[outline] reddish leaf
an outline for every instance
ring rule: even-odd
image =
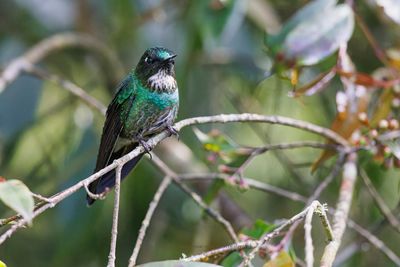
[[[364,90],[364,93],[358,93],[358,97],[355,98],[353,102],[347,101],[343,107],[338,105],[338,113],[334,120],[332,124],[331,129],[346,139],[350,139],[355,131],[359,129],[364,124],[359,118],[359,113],[366,113],[369,101],[369,95]],[[326,160],[333,156],[334,152],[331,150],[324,150],[321,155],[313,164],[310,170],[313,172]],[[360,87],[359,90],[363,90]],[[342,92],[338,92],[339,95]]]

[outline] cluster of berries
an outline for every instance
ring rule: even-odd
[[[385,134],[393,133],[396,134],[394,131],[400,130],[400,124],[399,120],[392,118],[383,119],[379,121],[375,127],[371,126],[366,113],[363,112],[358,114],[358,120],[362,123],[364,127],[359,131],[354,132],[351,138],[352,143],[359,146],[366,147],[373,153],[374,159],[376,162],[381,163],[383,167],[388,169],[393,167],[400,168],[400,158],[395,155],[391,147],[388,143],[383,141],[382,138]],[[397,140],[398,144],[397,145],[400,146],[400,139],[398,136]],[[392,143],[396,146],[396,139],[393,139]]]

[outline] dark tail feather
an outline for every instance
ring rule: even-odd
[[[105,174],[97,180],[99,181],[93,189],[89,184],[89,189],[91,193],[98,194],[102,193],[107,189],[108,189],[112,188],[115,184],[115,170],[111,170],[111,171]],[[121,171],[121,181],[125,178],[136,165],[142,157],[145,154],[141,154],[131,160],[124,165]],[[95,199],[91,198],[88,194],[87,196],[87,203],[88,205],[92,205],[95,201]]]

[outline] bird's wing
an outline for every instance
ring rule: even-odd
[[[117,93],[108,108],[102,134],[101,141],[96,164],[95,172],[105,167],[110,163],[109,161],[119,137],[120,134],[123,129],[123,118],[121,119],[122,114],[124,113],[128,114],[128,111],[123,112],[122,107],[127,101],[134,102],[136,91],[136,84],[133,79],[132,75],[128,75],[120,84],[118,87]]]

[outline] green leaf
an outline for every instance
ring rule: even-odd
[[[234,267],[239,266],[239,265],[243,260],[242,256],[237,252],[232,252],[234,253],[231,253],[226,257],[225,258],[221,263],[222,266],[227,267]]]
[[[33,216],[34,202],[32,194],[28,188],[25,184],[18,180],[8,180],[0,183],[0,199],[3,203],[11,208],[20,214],[21,214],[30,224]]]
[[[213,130],[206,134],[194,127],[194,132],[197,137],[202,144],[204,149],[209,152],[217,154],[224,163],[228,164],[232,167],[236,167],[241,165],[248,157],[251,152],[251,149],[242,148],[229,137],[217,130]]]
[[[276,227],[274,226],[276,225],[269,224],[264,221],[260,219],[257,219],[252,228],[244,228],[242,231],[242,233],[246,235],[255,239],[259,239],[260,238],[265,234],[269,232]]]
[[[4,262],[0,260],[0,267],[7,267],[7,266]]]
[[[336,51],[340,45],[347,42],[350,38],[354,29],[354,16],[351,8],[346,4],[336,5],[337,0],[316,0],[305,6],[300,10],[285,24],[280,32],[276,35],[271,35],[267,36],[265,42],[273,57],[277,57],[280,53],[286,63],[293,62],[298,66],[307,65],[312,65],[318,63]]]
[[[278,255],[278,256],[271,260],[266,263],[263,267],[295,267],[295,264],[289,254],[285,251],[281,251]]]
[[[292,29],[304,21],[306,21],[313,17],[314,17],[321,13],[329,10],[334,7],[337,2],[337,0],[314,0],[316,1],[312,1],[308,4],[295,13],[295,15],[290,18],[286,24],[285,22],[285,28]]]
[[[136,266],[139,267],[216,267],[219,265],[210,264],[206,263],[194,262],[188,262],[176,260],[172,260],[170,261],[163,261],[146,263],[141,265]]]
[[[202,41],[209,45],[218,42],[220,38],[224,36],[225,27],[231,18],[234,18],[235,14],[234,10],[237,0],[227,0],[225,1],[192,1],[191,9],[189,13],[191,13],[201,36]]]
[[[303,22],[311,19],[316,16],[320,13],[330,9],[336,4],[337,0],[317,0],[313,1],[306,5],[294,14],[284,25],[281,31],[276,35],[267,35],[265,42],[268,47],[274,47],[281,46],[287,35],[299,24]]]
[[[219,191],[225,186],[225,182],[222,180],[216,180],[212,182],[212,183],[208,188],[208,189],[203,199],[206,204],[210,205],[213,201],[218,195]]]
[[[338,49],[340,45],[346,43],[350,38],[353,32],[354,26],[354,18],[352,10],[348,5],[344,4],[332,8],[324,10],[316,15],[298,24],[287,36],[283,44],[283,51],[285,58],[295,60],[298,65],[314,65],[330,55]]]
[[[392,19],[395,23],[400,24],[400,4],[398,0],[376,0],[377,5],[383,8],[384,11],[387,16]]]

